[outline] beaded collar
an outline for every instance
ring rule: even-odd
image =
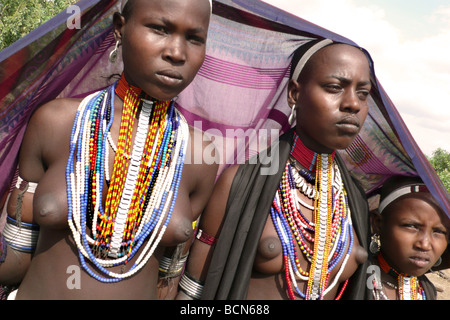
[[[300,164],[305,168],[312,172],[315,171],[318,153],[317,153],[306,147],[299,137],[295,131],[294,133],[294,138],[293,145],[291,149],[291,156]],[[333,151],[329,156],[329,160],[333,161],[336,151]]]
[[[132,276],[145,266],[158,245],[170,221],[177,195],[183,168],[189,130],[187,122],[170,101],[153,101],[142,95],[142,90],[128,85],[123,75],[121,79],[112,86],[86,97],[79,106],[72,129],[70,151],[66,172],[68,203],[68,223],[78,249],[82,267],[93,277],[102,282],[116,282]],[[114,92],[124,101],[118,141],[115,150],[114,165],[110,178],[108,169],[110,131],[114,115]],[[122,270],[119,274],[106,268],[122,265]],[[135,118],[138,122],[134,142],[132,140]],[[102,201],[103,189],[107,187],[106,202]],[[86,263],[85,259],[92,261],[96,270]],[[132,265],[125,271],[125,266],[129,261]]]
[[[353,247],[353,237],[351,216],[347,201],[347,196],[338,167],[334,159],[334,154],[318,154],[308,149],[294,132],[294,142],[291,152],[291,157],[304,167],[317,172],[306,174],[307,169],[300,168],[293,168],[288,160],[278,189],[271,207],[271,217],[282,244],[285,275],[287,286],[287,292],[290,299],[295,299],[295,293],[305,300],[317,300],[322,299],[334,288],[348,261]],[[314,200],[314,205],[310,207],[300,202],[297,196],[297,190]],[[303,270],[297,255],[298,250],[310,264],[309,270]],[[305,208],[312,210],[313,220],[309,221],[302,212]],[[333,280],[329,282],[332,271],[335,267],[339,269]],[[298,285],[299,280],[306,283],[304,293]],[[346,286],[346,281],[336,299],[340,298]],[[308,183],[315,185],[310,190]]]
[[[390,266],[384,258],[380,252],[377,257],[378,264],[383,271],[387,274],[398,280],[398,293],[401,300],[425,300],[425,293],[421,285],[419,280],[414,276],[410,276],[405,273],[399,272]]]
[[[115,89],[115,92],[121,100],[124,100],[129,90],[137,97],[141,95],[142,91],[142,89],[138,87],[129,84],[125,78],[124,74],[122,74],[120,79],[119,80]]]
[[[390,275],[396,279],[401,275],[402,276],[408,276],[407,274],[398,272],[388,264],[381,253],[380,252],[377,256],[378,263],[381,268],[385,273]]]

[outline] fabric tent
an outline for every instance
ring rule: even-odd
[[[297,47],[310,39],[326,37],[340,42],[356,44],[346,38],[257,0],[213,0],[213,13],[208,39],[206,59],[195,80],[177,99],[178,106],[190,124],[207,132],[215,142],[221,157],[221,171],[228,165],[241,162],[270,143],[289,128],[288,121],[289,108],[286,101],[286,88],[292,54]],[[72,11],[61,13],[0,53],[0,187],[0,195],[3,203],[16,174],[18,153],[27,122],[34,110],[47,101],[61,97],[82,97],[108,85],[110,75],[121,72],[121,65],[108,62],[108,56],[114,45],[114,39],[111,31],[112,15],[119,7],[118,1],[96,0],[82,0],[75,5],[82,11],[80,28],[76,27],[77,17]],[[352,174],[360,181],[369,196],[374,193],[386,179],[395,174],[410,175],[419,175],[450,217],[450,196],[426,158],[412,137],[398,112],[374,74],[373,81],[374,89],[370,99],[370,112],[363,129],[352,145],[341,153]]]

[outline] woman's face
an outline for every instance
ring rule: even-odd
[[[449,226],[447,220],[435,205],[428,200],[429,195],[423,194],[414,194],[414,197],[403,197],[396,201],[386,208],[381,217],[381,223],[378,232],[380,236],[381,246],[381,251],[386,261],[395,269],[399,272],[403,272],[415,276],[420,276],[430,269],[444,252],[448,243],[448,236]]]
[[[359,132],[364,122],[368,112],[368,99],[371,88],[369,63],[364,53],[352,46],[340,44],[335,44],[322,49],[313,55],[305,67],[299,81],[290,80],[288,101],[291,105],[296,104],[297,110],[296,117],[297,121],[296,130],[303,143],[312,150],[319,153],[329,153],[334,150],[347,148]]]
[[[126,20],[123,16],[116,16],[114,21],[116,38],[120,38],[122,47],[122,55],[126,80],[132,85],[142,88],[148,95],[160,100],[170,100],[176,96],[191,83],[204,60],[207,35],[211,9],[208,0],[134,0],[129,15]]]

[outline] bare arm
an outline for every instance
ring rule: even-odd
[[[231,185],[237,170],[238,166],[234,166],[225,170],[219,178],[213,190],[213,192],[200,219],[199,229],[204,233],[216,239],[220,238],[220,233],[225,214],[226,207]],[[203,283],[205,281],[211,259],[214,249],[214,245],[210,245],[198,239],[195,239],[190,252],[187,263],[185,273],[189,274],[189,276]],[[176,299],[190,299],[181,289]]]
[[[37,109],[29,121],[22,143],[19,156],[19,175],[25,182],[38,183],[44,174],[48,165],[49,156],[47,151],[50,146],[54,145],[54,137],[61,137],[61,127],[73,122],[73,117],[74,113],[68,112],[68,108],[73,109],[74,104],[74,100],[62,99],[58,99],[50,102]],[[19,251],[8,245],[6,259],[0,266],[0,284],[9,285],[19,284],[28,270],[33,254]],[[34,194],[25,189],[16,187],[9,196],[6,206],[6,212],[8,217],[21,222],[36,225],[33,213],[33,206]]]
[[[27,127],[19,156],[19,176],[25,180],[35,182],[35,180],[43,170],[40,159],[39,142],[39,112],[38,115],[33,117]],[[32,257],[31,253],[22,252],[16,250],[9,245],[6,246],[6,258],[4,263],[0,264],[0,283],[4,285],[16,285],[20,283],[24,276],[29,266]],[[28,223],[34,223],[33,216],[33,200],[34,194],[25,189],[15,187],[9,196],[6,205],[6,210],[2,213],[13,219]]]
[[[211,195],[217,175],[218,165],[218,160],[215,148],[211,141],[201,131],[197,131],[193,128],[190,128],[190,132],[191,138],[188,145],[183,174],[183,184],[187,185],[190,207],[190,233],[192,234],[193,231],[191,222],[196,221],[202,213]],[[160,299],[174,299],[177,293],[178,282],[180,277],[179,275],[166,276],[168,270],[165,270],[158,284],[158,295]],[[185,256],[189,253],[192,242],[192,236],[189,240],[183,243],[178,247],[167,247],[164,255],[178,261],[181,258],[178,251],[182,249],[181,256]],[[172,217],[171,222],[177,223],[176,217]],[[173,255],[174,251],[177,254]]]

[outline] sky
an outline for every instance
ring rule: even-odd
[[[349,39],[368,50],[374,61],[376,76],[401,115],[409,130],[422,151],[430,157],[433,151],[440,147],[450,153],[450,0],[445,0],[262,0],[268,3]]]

